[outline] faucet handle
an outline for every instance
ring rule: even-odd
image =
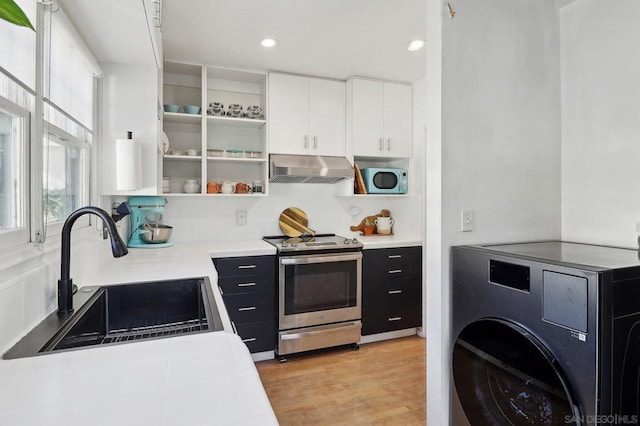
[[[112,210],[112,214],[111,216],[115,223],[116,222],[117,222],[126,216],[131,214],[132,212],[130,208],[126,202],[122,202]]]

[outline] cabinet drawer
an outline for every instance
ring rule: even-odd
[[[275,320],[275,301],[272,294],[257,293],[255,294],[247,294],[229,295],[223,296],[224,304],[231,319],[236,325],[246,323],[267,320]]]
[[[257,322],[244,324],[234,324],[238,334],[247,346],[251,353],[275,350],[276,334],[276,330],[275,321],[261,321]]]
[[[213,261],[219,277],[248,276],[262,276],[274,279],[275,267],[275,256],[251,256],[249,257],[215,258]]]
[[[421,306],[421,298],[422,292],[421,277],[409,277],[409,278],[370,280],[363,282],[363,307],[397,306],[404,305],[408,306],[413,305]]]
[[[421,275],[422,252],[421,247],[404,247],[400,248],[384,249],[363,250],[363,279],[370,278],[393,277],[405,277],[413,275]]]
[[[420,307],[398,307],[388,306],[371,309],[363,310],[362,327],[362,334],[367,335],[379,333],[399,330],[421,326],[422,316]]]
[[[250,276],[218,277],[218,285],[221,289],[223,295],[228,295],[242,293],[265,293],[273,295],[275,291],[275,285],[274,278],[270,276],[264,276],[260,275],[256,276]]]

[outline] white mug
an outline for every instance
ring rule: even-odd
[[[391,228],[393,224],[393,220],[389,217],[378,217],[373,221],[376,225],[377,229],[377,233],[382,234],[390,234],[391,232]]]
[[[225,194],[230,194],[235,192],[235,186],[232,182],[226,181],[224,181],[221,188],[221,192]]]

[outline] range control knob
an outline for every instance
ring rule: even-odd
[[[352,239],[352,243],[357,244],[358,242],[358,241],[355,237]]]
[[[292,248],[293,247],[297,247],[297,243],[291,243]]]
[[[350,244],[351,242],[351,240],[347,239],[346,239],[342,242],[345,244]]]
[[[288,247],[288,243],[285,241],[283,241],[281,246],[283,247],[281,248],[285,248]]]

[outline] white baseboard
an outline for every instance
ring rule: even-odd
[[[372,335],[362,336],[359,342],[361,344],[371,343],[386,340],[410,336],[418,334],[418,328],[411,328],[409,329],[399,330],[395,331],[375,334]]]
[[[251,356],[254,362],[264,361],[267,360],[271,360],[275,358],[275,351],[266,351],[264,352],[252,353]]]

